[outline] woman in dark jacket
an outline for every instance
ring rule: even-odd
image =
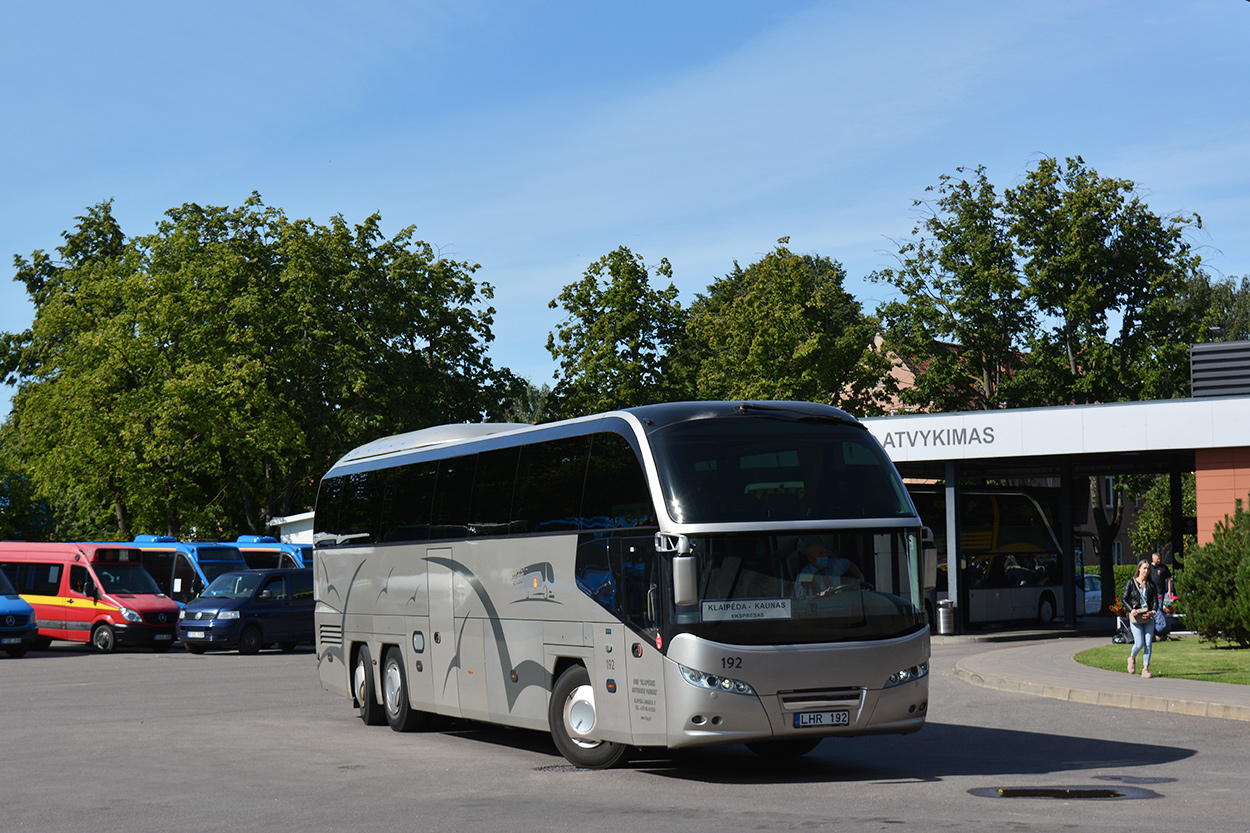
[[[1142,678],[1149,678],[1153,676],[1149,669],[1153,639],[1155,634],[1154,613],[1157,609],[1157,594],[1150,577],[1151,564],[1149,560],[1140,560],[1135,576],[1126,583],[1122,597],[1122,603],[1128,611],[1128,619],[1134,642],[1132,650],[1127,662],[1128,673],[1135,674],[1135,661],[1139,652],[1143,652],[1143,663]]]

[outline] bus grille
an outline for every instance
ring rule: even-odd
[[[339,646],[342,645],[342,628],[340,625],[326,624],[321,624],[319,631],[319,643],[323,645]]]
[[[839,708],[859,708],[862,704],[863,690],[858,688],[816,690],[781,692],[778,695],[782,708],[787,711],[800,711]]]
[[[0,626],[7,627],[18,627],[27,625],[28,621],[28,616],[24,614],[8,614],[0,618]]]
[[[149,613],[143,614],[143,619],[145,623],[153,625],[164,626],[172,626],[176,624],[178,617],[177,612],[163,612]]]

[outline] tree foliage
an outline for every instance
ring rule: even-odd
[[[264,529],[269,518],[311,505],[320,474],[345,450],[377,435],[496,414],[519,385],[510,372],[494,370],[485,353],[492,323],[491,286],[473,281],[474,265],[441,259],[408,228],[387,240],[376,215],[353,227],[336,215],[328,225],[292,220],[254,195],[238,208],[186,205],[170,210],[152,235],[125,239],[106,202],[90,208],[58,249],[59,261],[38,250],[29,259],[15,258],[16,270],[36,307],[31,330],[3,336],[5,380],[19,385],[3,436],[44,494],[67,509],[66,537],[129,535],[141,530],[216,537]]]
[[[797,255],[787,248],[788,238],[781,238],[776,249],[744,269],[736,261],[731,273],[713,283],[692,305],[689,320],[690,352],[700,399],[730,399],[804,400],[834,404],[861,415],[882,413],[892,387],[888,361],[873,348],[878,321],[863,314],[860,304],[844,289],[845,271],[839,263],[821,255]]]
[[[981,167],[976,168],[973,181],[943,175],[936,189],[938,198],[912,235],[921,235],[900,247],[900,267],[874,273],[870,278],[889,283],[899,290],[903,299],[885,303],[879,311],[888,346],[899,356],[913,362],[917,370],[914,387],[900,391],[901,401],[933,412],[990,409],[1021,400],[1013,378],[1027,339],[1036,326],[1036,314],[1026,298],[1003,205]]]
[[[1188,390],[1187,346],[1194,338],[1198,324],[1177,301],[1187,295],[1200,263],[1184,235],[1202,223],[1197,215],[1162,217],[1151,212],[1129,180],[1102,177],[1076,158],[1041,160],[1018,187],[1006,190],[1000,200],[980,167],[972,180],[943,177],[930,215],[914,232],[922,236],[900,248],[900,267],[875,273],[872,278],[893,284],[903,296],[881,308],[887,345],[924,370],[912,402],[936,409],[1077,404],[1184,396]]]
[[[641,256],[622,246],[591,264],[578,282],[566,286],[549,307],[563,309],[567,317],[548,336],[547,349],[559,364],[555,386],[545,406],[552,416],[569,417],[681,398],[685,390],[672,360],[684,337],[685,314],[678,299],[678,291],[671,281],[666,289],[652,289],[649,270]],[[657,276],[672,278],[671,265],[663,258],[654,269]]]
[[[1216,524],[1212,541],[1202,546],[1189,549],[1186,553],[1184,569],[1177,572],[1175,582],[1186,627],[1213,641],[1224,640],[1245,648],[1250,647],[1250,513],[1245,511],[1242,501],[1238,498],[1233,515]]]

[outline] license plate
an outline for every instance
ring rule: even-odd
[[[810,728],[840,726],[849,726],[849,712],[845,710],[827,712],[802,712],[794,714],[794,728]]]
[[[160,634],[155,634],[154,637],[155,641],[172,640],[173,636],[172,634],[167,634],[164,633]]]
[[[21,644],[21,637],[7,637],[5,638],[0,638],[0,644]]]
[[[189,631],[185,634],[185,638],[190,639],[203,639],[205,636],[205,632],[199,631]]]

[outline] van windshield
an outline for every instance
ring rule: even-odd
[[[112,593],[143,594],[161,594],[152,577],[142,565],[137,563],[111,563],[103,564],[96,562],[95,569],[105,592]]]
[[[246,599],[250,598],[255,591],[262,576],[258,573],[247,573],[234,572],[223,574],[214,579],[201,595],[201,597]]]
[[[4,572],[0,570],[0,595],[17,595],[17,591],[12,584]]]

